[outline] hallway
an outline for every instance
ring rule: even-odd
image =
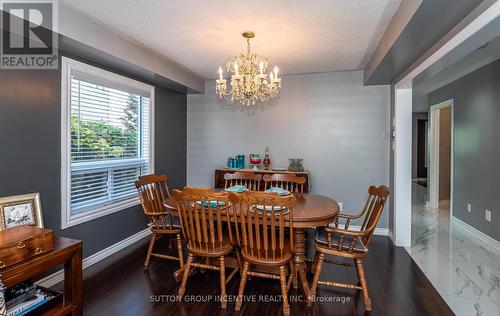
[[[412,247],[407,249],[411,256],[451,308],[458,315],[500,315],[500,252],[476,237],[454,221],[450,223],[448,207],[444,204],[442,209],[432,209],[424,207],[427,199],[426,187],[413,183],[412,188],[413,192],[412,227]]]

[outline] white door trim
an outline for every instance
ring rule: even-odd
[[[429,187],[428,191],[429,195],[428,207],[433,208],[439,208],[439,203],[438,199],[439,193],[439,146],[440,132],[439,128],[440,118],[440,114],[439,109],[430,109],[429,113],[430,115],[430,138],[429,147],[430,151],[429,156],[429,181],[428,183]]]
[[[395,130],[394,141],[394,180],[393,201],[395,213],[394,214],[394,231],[393,233],[395,246],[409,246],[411,243],[411,229],[411,187],[412,183],[411,179],[412,175],[412,89],[396,89],[394,98],[396,106],[394,116],[394,126]],[[406,212],[400,210],[408,210],[410,216],[407,216]]]
[[[450,216],[452,215],[453,191],[454,154],[454,103],[453,99],[450,99],[435,105],[431,106],[429,111],[430,119],[430,142],[429,146],[430,148],[429,181],[429,207],[434,208],[439,208],[439,177],[440,167],[439,162],[440,156],[439,152],[440,130],[440,110],[447,107],[451,107],[451,136],[450,171]]]
[[[411,147],[412,139],[400,138],[396,135],[402,135],[411,134],[412,126],[411,115],[409,121],[405,109],[409,106],[405,97],[404,99],[394,98],[394,113],[395,131],[396,137],[394,145],[394,168],[393,181],[394,185],[392,198],[394,199],[394,207],[393,211],[394,219],[394,225],[392,234],[396,245],[401,246],[410,246],[411,242],[411,223],[411,167],[407,171],[404,166],[411,166]],[[411,91],[412,81],[416,77],[455,48],[496,18],[500,16],[500,1],[496,1],[480,13],[474,12],[470,14],[474,17],[467,16],[463,21],[459,31],[455,28],[438,43],[439,47],[434,47],[406,71],[402,77],[394,83],[395,97],[403,90]]]

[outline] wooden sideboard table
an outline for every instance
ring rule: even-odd
[[[224,188],[225,181],[224,178],[224,174],[228,173],[241,172],[252,172],[252,173],[265,175],[266,174],[284,174],[288,173],[294,174],[301,177],[305,177],[306,181],[304,185],[304,193],[309,192],[310,185],[309,172],[306,170],[299,172],[284,171],[264,170],[260,169],[258,170],[246,169],[242,169],[238,170],[221,168],[215,170],[215,175],[214,188]],[[261,188],[264,188],[264,183],[262,180]]]
[[[55,237],[53,250],[1,270],[2,280],[7,288],[34,277],[61,264],[64,264],[64,294],[63,303],[55,306],[42,315],[82,315],[82,241],[61,237]]]

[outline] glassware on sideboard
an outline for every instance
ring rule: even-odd
[[[243,169],[245,168],[245,155],[244,155],[241,154],[236,156],[238,168]]]
[[[300,172],[304,171],[303,163],[303,159],[301,158],[289,158],[289,165],[288,170],[291,171],[296,172]]]
[[[233,167],[234,169],[234,158],[232,157],[228,157],[227,160],[227,165],[226,165],[227,167],[232,169]]]
[[[260,155],[258,153],[254,153],[249,155],[249,164],[254,166],[253,167],[252,170],[258,170],[258,166],[260,165],[261,161]]]
[[[227,165],[226,163],[227,168],[234,169],[244,169],[245,167],[245,156],[243,155],[235,155],[237,156],[227,158]]]

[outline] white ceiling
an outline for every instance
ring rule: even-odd
[[[256,0],[252,1],[220,0],[216,1],[196,0],[59,0],[130,38],[164,55],[206,79],[215,78],[218,65],[224,63],[228,57],[244,52],[246,43],[240,34],[244,31],[249,30],[256,32],[256,38],[251,42],[255,53],[269,58],[271,65],[279,65],[281,74],[295,74],[363,69],[374,51],[383,33],[402,0]]]

